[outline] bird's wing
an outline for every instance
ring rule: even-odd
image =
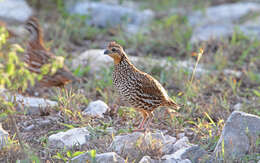
[[[161,85],[158,81],[148,74],[144,73],[140,74],[139,82],[137,83],[139,83],[137,87],[138,87],[141,91],[144,96],[149,96],[153,97],[160,99],[164,96],[164,92],[163,92],[164,90]]]

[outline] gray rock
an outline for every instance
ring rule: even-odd
[[[193,163],[191,161],[187,159],[181,160],[177,160],[173,158],[170,158],[162,160],[162,163]]]
[[[241,110],[243,106],[244,105],[240,103],[236,103],[238,104],[235,104],[233,108],[234,108],[234,111],[241,111]]]
[[[117,136],[114,139],[109,148],[109,151],[113,151],[125,158],[127,157],[131,160],[135,159],[136,161],[140,160],[144,153],[148,153],[154,151],[158,152],[158,155],[161,151],[160,150],[165,142],[165,137],[160,133],[146,133],[146,134],[138,132],[135,132],[130,134]]]
[[[174,138],[168,139],[165,140],[169,140],[165,142],[163,147],[162,148],[162,153],[165,154],[169,154],[173,153],[179,149],[185,147],[190,146],[189,143],[189,141],[187,137],[184,137],[180,139],[176,142],[176,138],[172,137]]]
[[[220,160],[224,160],[222,159],[228,160],[239,159],[244,156],[250,151],[252,152],[253,151],[257,149],[259,150],[260,148],[260,144],[256,145],[257,140],[259,140],[260,134],[260,117],[242,112],[236,111],[234,111],[229,117],[225,124],[220,138],[215,149],[213,157],[214,156],[215,156]],[[224,151],[222,151],[223,145],[224,147]],[[260,151],[255,151],[256,153]]]
[[[245,22],[244,24],[240,25],[239,26],[239,31],[240,31],[245,35],[250,37],[251,38],[255,39],[260,40],[260,16],[257,17],[253,19],[251,19]]]
[[[130,161],[134,160],[136,161],[140,161],[140,163],[157,163],[161,162],[164,163],[177,162],[175,163],[183,162],[183,163],[197,162],[205,157],[206,152],[198,146],[190,144],[187,137],[182,138],[176,142],[176,138],[172,137],[168,135],[164,136],[161,132],[152,133],[148,133],[144,134],[144,133],[135,132],[127,135],[116,136],[110,146],[108,150],[113,151],[125,158],[127,157]],[[157,157],[164,156],[160,159],[153,159],[149,156]],[[147,156],[142,156],[145,155]]]
[[[177,134],[177,138],[179,139],[185,137],[185,133],[184,132],[182,133]]]
[[[204,10],[206,11],[198,11],[191,13],[189,17],[188,15],[188,20],[191,25],[194,26],[209,24],[215,24],[222,23],[220,24],[227,23],[235,23],[239,21],[242,17],[252,12],[259,12],[260,10],[260,5],[259,3],[247,2],[237,2],[239,3],[226,4],[210,7],[206,9]]]
[[[83,67],[87,66],[91,67],[91,69],[90,73],[96,74],[95,73],[99,71],[100,71],[102,67],[109,65],[110,64],[111,66],[113,62],[112,59],[108,56],[103,54],[105,50],[101,49],[91,49],[86,51],[81,54],[77,55],[79,57],[74,58],[72,61],[72,69],[76,69],[80,65]]]
[[[162,153],[165,154],[169,154],[173,152],[174,151],[173,147],[174,149],[174,145],[176,141],[176,138],[174,137],[172,137],[168,135],[167,136],[166,134],[165,139],[166,140],[162,148]]]
[[[172,154],[168,155],[165,155],[161,158],[164,160],[171,160],[169,159],[178,160],[185,160],[190,162],[194,162],[196,163],[205,161],[208,157],[206,154],[205,150],[196,145],[191,145],[193,146],[181,148]]]
[[[90,138],[90,132],[85,128],[74,128],[64,132],[60,132],[56,134],[50,135],[48,139],[48,145],[52,148],[57,149],[55,148],[59,148],[63,149],[65,147],[67,148],[65,149],[70,149],[74,146],[81,146],[87,144],[87,143]]]
[[[95,159],[97,163],[124,163],[125,161],[124,159],[115,153],[113,152],[109,152],[107,153],[97,154]],[[91,160],[91,158],[88,153],[85,153],[80,155],[76,157],[75,157],[70,161],[73,163],[83,163],[90,162]]]
[[[139,11],[132,8],[129,8],[114,4],[110,4],[102,2],[93,2],[86,0],[80,0],[76,1],[68,1],[66,4],[68,12],[72,14],[88,15],[90,19],[85,20],[87,24],[93,25],[104,28],[107,27],[115,27],[119,25],[126,24],[127,26],[128,32],[134,32],[134,33],[138,31],[139,30],[135,30],[142,26],[148,24],[150,20],[152,20],[154,16],[154,13],[150,10]]]
[[[193,44],[203,41],[215,40],[218,39],[225,38],[232,35],[233,31],[234,25],[230,24],[207,24],[196,28],[195,29],[191,38],[191,43],[195,43]]]
[[[141,163],[191,163],[191,161],[187,159],[182,160],[180,159],[169,158],[165,158],[160,160],[151,159],[151,157],[149,156],[145,156],[138,162]]]
[[[112,163],[123,163],[126,161],[114,152],[110,152],[108,153],[98,154],[96,157],[96,161],[99,163],[109,163],[107,162]]]
[[[169,135],[165,135],[165,140],[166,142],[164,143],[170,143],[174,144],[176,142],[176,138]]]
[[[83,115],[87,115],[99,117],[103,117],[103,115],[109,108],[107,104],[100,100],[96,100],[98,101],[90,102],[90,103],[88,107],[83,111]]]
[[[31,97],[27,97],[17,94],[16,97],[16,101],[19,105],[20,108],[24,108],[26,112],[27,113],[31,115],[39,115],[41,111],[44,111],[49,108],[57,106],[58,104],[57,102],[41,98]]]
[[[173,146],[173,152],[174,152],[178,150],[183,148],[190,147],[191,146],[187,137],[183,137],[177,141]]]
[[[194,28],[193,34],[191,38],[191,42],[195,44],[202,41],[208,41],[212,39],[219,39],[228,37],[232,35],[236,27],[245,34],[251,36],[256,36],[254,35],[260,36],[260,30],[259,25],[248,23],[244,25],[238,25],[240,19],[244,16],[252,12],[259,13],[260,11],[260,4],[251,2],[240,2],[236,3],[230,4],[225,4],[217,6],[210,7],[205,10],[205,12],[201,11],[197,11],[192,13],[188,16],[188,21],[190,25]]]
[[[45,118],[40,117],[30,121],[20,122],[18,124],[20,130],[28,131],[26,132],[31,131],[38,128],[45,128],[50,126],[58,122],[58,118],[57,117],[47,116],[43,117]]]
[[[39,115],[43,110],[43,112],[47,110],[46,109],[57,106],[58,104],[57,102],[49,100],[42,98],[30,97],[26,97],[19,94],[12,95],[9,91],[5,89],[1,89],[0,91],[0,95],[8,101],[14,102],[15,101],[18,105],[18,109],[24,109],[24,112],[25,110],[27,114],[34,115]]]
[[[9,136],[8,132],[7,132],[2,128],[2,124],[0,122],[0,150],[7,144],[8,140],[8,134]]]
[[[33,12],[31,8],[30,8],[25,0],[1,0],[0,3],[0,19],[4,19],[6,21],[15,21],[24,22],[31,16]]]
[[[151,157],[149,156],[145,156],[138,162],[141,163],[160,163],[160,161],[158,160],[151,159]]]

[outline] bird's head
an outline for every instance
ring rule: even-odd
[[[36,18],[32,16],[26,21],[25,27],[28,31],[30,34],[30,40],[33,41],[37,40],[42,39],[42,31],[38,22],[37,18]]]
[[[122,47],[123,46],[121,46],[115,42],[110,42],[107,48],[104,52],[105,55],[109,55],[110,57],[114,59],[114,61],[116,64],[120,63],[121,60],[125,58],[127,58],[127,57]]]

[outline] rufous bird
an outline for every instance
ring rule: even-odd
[[[52,59],[55,59],[56,56],[52,53],[45,47],[43,38],[43,34],[42,30],[38,21],[35,17],[30,17],[27,21],[25,27],[28,31],[29,31],[30,35],[29,41],[27,47],[27,51],[25,57],[25,62],[27,63],[29,71],[36,73],[41,74],[41,70],[42,66],[46,64],[51,63]],[[63,66],[63,67],[58,69],[53,75],[49,74],[44,75],[42,79],[39,82],[41,86],[48,87],[63,87],[68,83],[69,83],[73,81],[80,81],[80,79],[74,76],[68,68],[64,65]]]
[[[145,131],[149,125],[152,119],[153,115],[153,111],[157,108],[162,106],[169,107],[174,109],[178,109],[179,105],[171,99],[168,95],[166,91],[160,83],[154,78],[150,75],[137,69],[131,62],[127,56],[127,55],[121,46],[115,42],[110,42],[107,48],[104,52],[105,55],[108,55],[113,58],[114,62],[114,68],[112,77],[113,85],[119,94],[122,99],[130,104],[134,108],[142,113],[143,119],[140,124],[138,128],[132,131]],[[144,128],[145,122],[146,124]]]

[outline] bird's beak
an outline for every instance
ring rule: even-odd
[[[111,51],[110,50],[106,50],[105,49],[104,54],[107,55],[111,54]]]

